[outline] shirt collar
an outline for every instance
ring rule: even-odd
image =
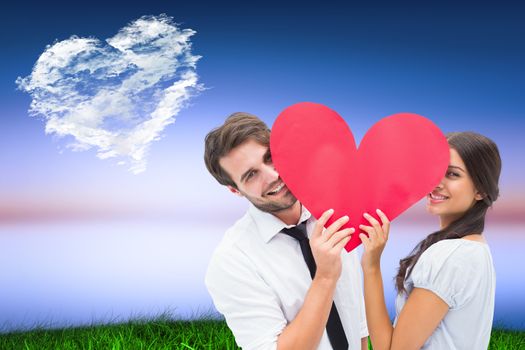
[[[287,225],[278,218],[272,214],[262,211],[250,203],[248,211],[255,223],[258,229],[258,231],[265,243],[267,243],[284,228],[289,228],[297,225]],[[301,213],[300,218],[298,223],[300,223],[307,220],[311,217],[311,213],[301,204]]]

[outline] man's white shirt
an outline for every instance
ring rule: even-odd
[[[211,258],[206,275],[205,282],[217,310],[223,314],[229,327],[232,331],[238,345],[245,349],[276,349],[278,336],[283,330],[296,316],[302,307],[306,293],[310,287],[312,280],[297,240],[279,232],[286,227],[290,227],[273,215],[262,211],[250,204],[247,213],[228,230]],[[355,250],[349,253],[342,251],[342,273],[335,290],[334,299],[349,345],[349,349],[361,349],[361,337],[368,336],[362,288],[362,274],[358,257]],[[303,206],[299,222],[307,221],[308,237],[313,231],[315,219]],[[332,349],[325,329],[317,349]]]

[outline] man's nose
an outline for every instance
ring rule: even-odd
[[[268,183],[274,182],[275,181],[279,178],[279,174],[273,165],[274,164],[265,164],[265,169],[264,174],[265,172],[265,178]]]

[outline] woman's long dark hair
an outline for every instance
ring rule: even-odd
[[[483,199],[478,201],[461,217],[457,219],[444,228],[429,235],[420,242],[416,246],[408,256],[401,260],[395,281],[398,292],[405,292],[404,281],[410,274],[414,266],[424,251],[436,242],[447,239],[457,239],[472,234],[481,234],[484,229],[485,216],[488,209],[499,196],[498,182],[501,169],[501,160],[497,146],[493,141],[479,134],[471,132],[456,132],[447,134],[447,138],[450,148],[455,149],[463,161],[477,191],[483,195]]]

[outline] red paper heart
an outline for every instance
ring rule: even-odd
[[[289,106],[278,116],[272,128],[270,146],[273,162],[281,177],[290,190],[317,219],[325,211],[331,208],[335,211],[327,226],[343,215],[348,215],[351,220],[343,227],[355,227],[357,233],[359,224],[369,225],[362,215],[366,212],[377,218],[375,211],[378,207],[392,220],[433,190],[444,175],[449,163],[449,147],[446,139],[438,127],[429,120],[416,114],[402,113],[383,118],[368,131],[357,150],[352,133],[343,119],[334,111],[320,104],[306,102]],[[361,243],[358,234],[354,234],[345,248],[349,252]]]

